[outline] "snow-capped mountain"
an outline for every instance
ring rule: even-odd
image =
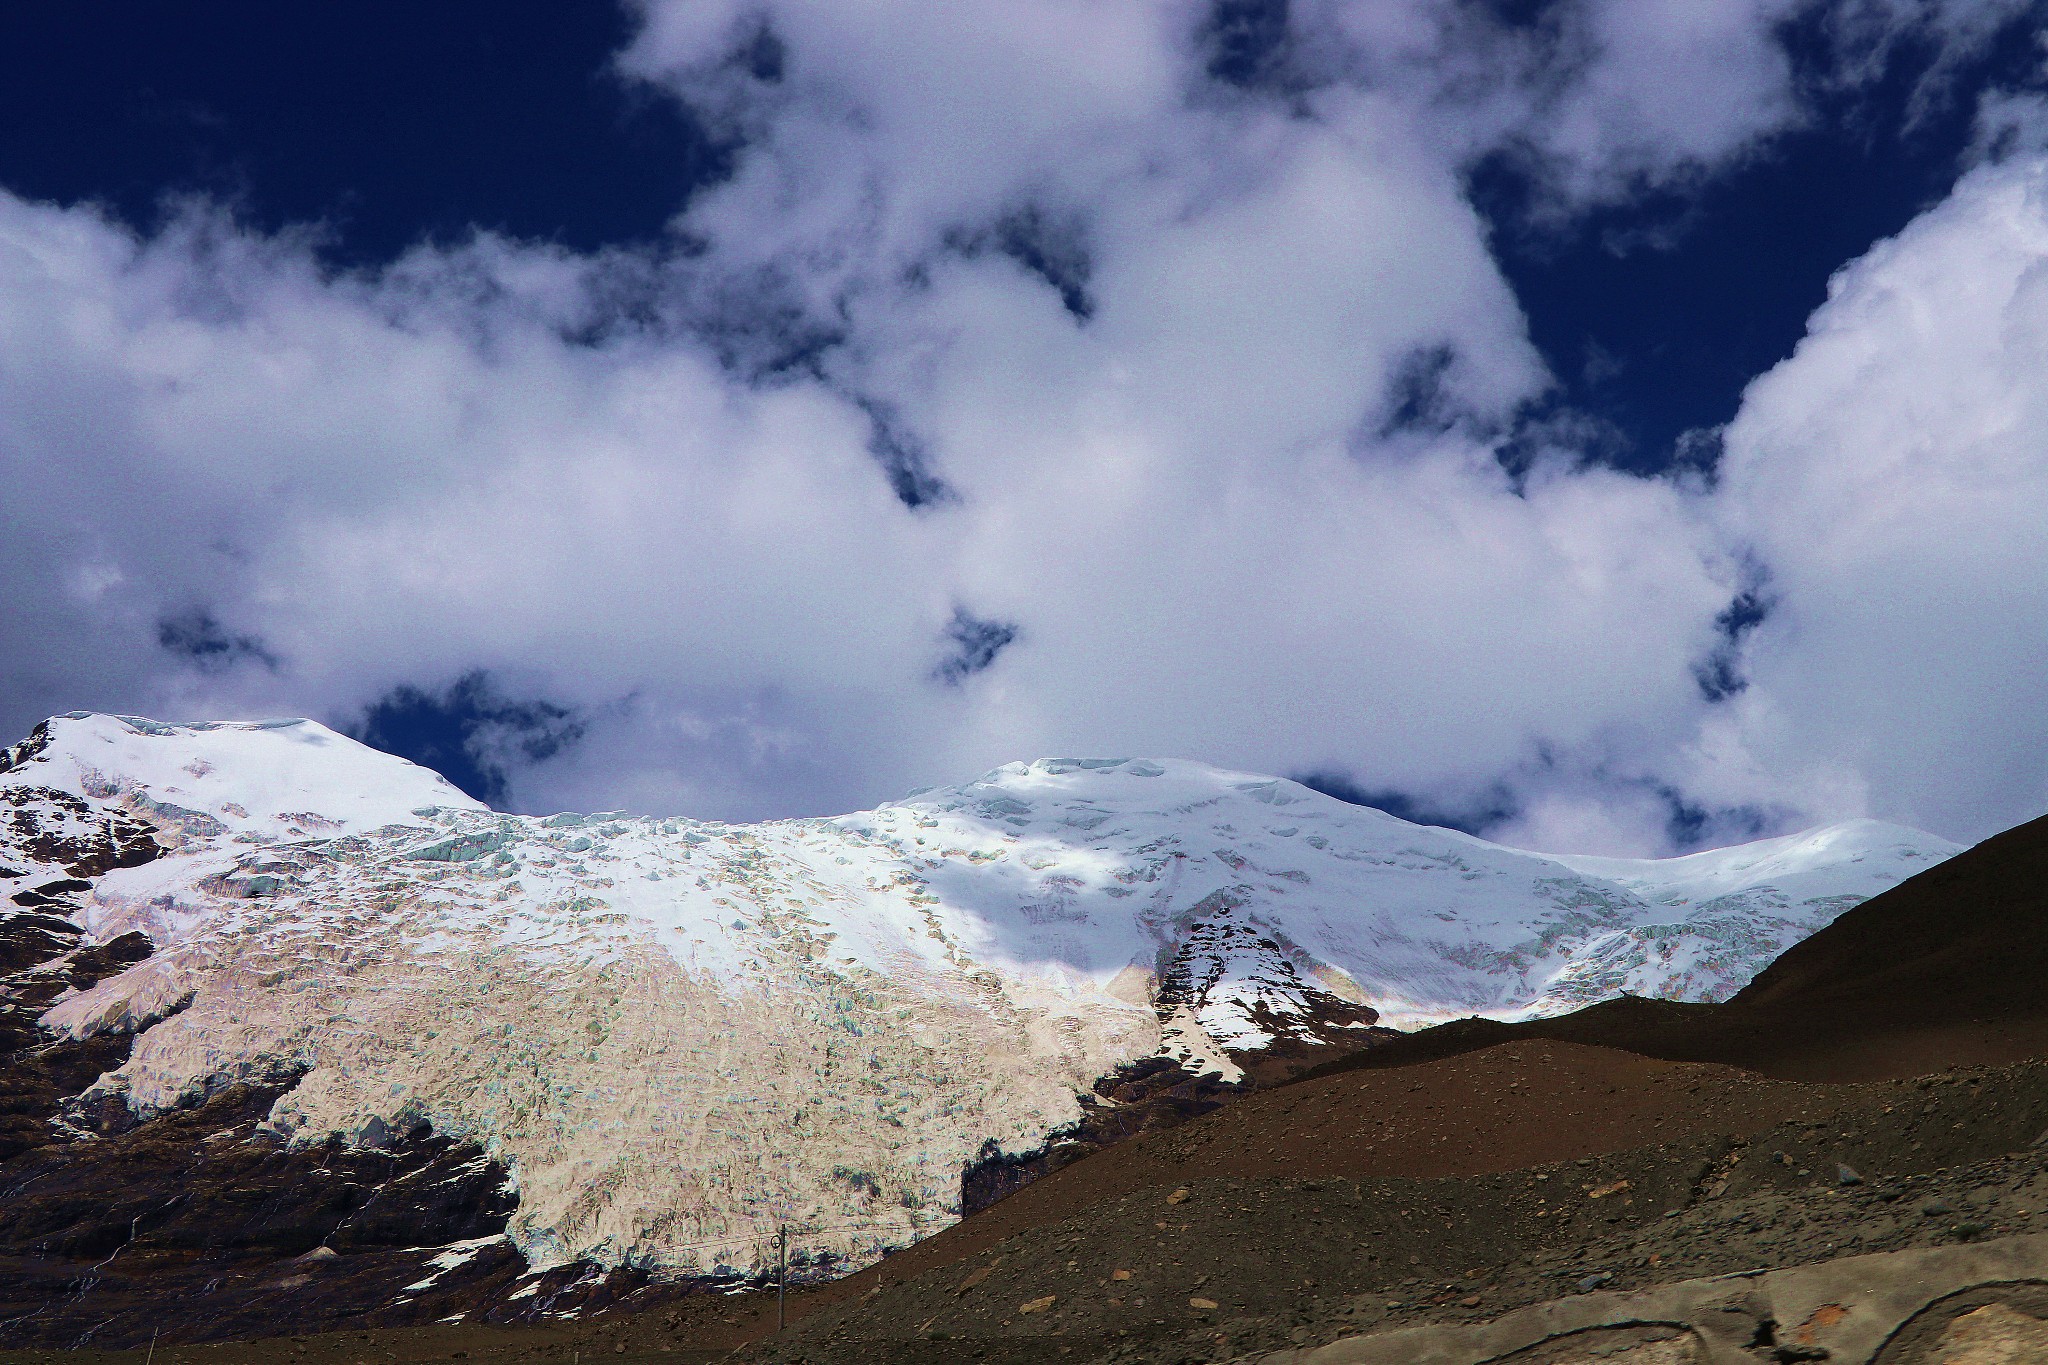
[[[1375,1022],[1405,1027],[1472,1013],[1507,1019],[1563,1011],[1622,991],[1703,1001],[1728,996],[1786,947],[1859,902],[1960,850],[1922,832],[1866,820],[1663,862],[1536,855],[1339,802],[1292,782],[1186,763],[1127,759],[1042,759],[853,815],[741,825],[603,815],[510,816],[482,808],[432,773],[303,721],[182,725],[77,713],[48,722],[0,763],[0,896],[97,944],[146,934],[153,956],[48,1001],[42,1025],[70,1038],[138,1030],[131,1053],[71,1108],[145,1118],[249,1078],[298,1078],[267,1123],[290,1140],[382,1143],[425,1128],[477,1144],[513,1172],[520,1204],[510,1234],[535,1267],[581,1258],[677,1275],[748,1269],[786,1221],[806,1251],[857,1263],[958,1217],[961,1170],[989,1140],[1022,1151],[1076,1118],[1091,1083],[1124,1064],[1161,1054],[1225,1078],[1276,1038],[1336,1042]]]

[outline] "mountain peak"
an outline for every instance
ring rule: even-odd
[[[987,1151],[1026,1153],[1106,1102],[1097,1082],[1137,1065],[1228,1088],[1283,1051],[1326,1055],[1440,1018],[1544,1016],[1622,993],[1719,1000],[1839,913],[1956,851],[1934,837],[1868,822],[1670,860],[1554,858],[1408,822],[1278,779],[1178,759],[1044,758],[845,816],[743,825],[618,815],[527,817],[489,811],[430,773],[303,720],[179,725],[81,714],[53,719],[12,751],[0,781],[0,889],[86,942],[154,945],[154,954],[56,995],[41,1020],[62,1039],[133,1034],[129,1055],[74,1102],[81,1112],[146,1122],[245,1078],[290,1076],[263,1129],[276,1142],[374,1144],[421,1130],[476,1144],[507,1165],[519,1192],[509,1232],[530,1264],[632,1264],[676,1275],[749,1274],[781,1223],[814,1273],[868,1259],[959,1216],[963,1169]]]
[[[282,839],[357,832],[414,819],[414,812],[424,808],[487,809],[432,771],[362,744],[312,720],[301,718],[172,724],[131,716],[74,711],[45,721],[0,760],[0,786],[46,788],[93,800],[123,795],[177,823],[217,822],[229,831]]]

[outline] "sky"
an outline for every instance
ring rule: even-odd
[[[1336,795],[1533,849],[1659,856],[1868,815],[1974,841],[2048,810],[2048,7],[2036,0],[1012,0],[665,0],[297,6],[84,1],[11,18],[0,86],[0,731],[75,709],[189,720],[303,713],[435,768],[494,805],[748,819],[838,813],[1040,755],[1161,756],[1297,777]]]

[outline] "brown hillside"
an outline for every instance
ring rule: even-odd
[[[1780,957],[1730,1003],[1744,1008],[1849,1006],[1910,1009],[1924,1017],[1955,1021],[2004,1015],[2031,1016],[2048,1008],[2048,816],[1998,835],[1868,901]]]
[[[1863,1081],[1918,1074],[1951,1066],[2005,1063],[2048,1052],[2048,816],[1996,836],[1870,900],[1787,952],[1726,1005],[1702,1005],[1624,998],[1560,1017],[1509,1025],[1474,1018],[1427,1030],[1307,1073],[1314,1077],[1442,1059],[1517,1039],[1546,1039],[1619,1049],[1662,1059],[1727,1064],[1784,1078],[1817,1081]]]

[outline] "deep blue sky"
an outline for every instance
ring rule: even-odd
[[[1951,74],[1945,97],[1923,101],[1909,122],[1910,98],[1928,72],[1928,53],[1902,50],[1873,87],[1827,90],[1814,35],[1794,32],[1790,44],[1818,112],[1809,127],[1782,134],[1743,168],[1703,184],[1583,217],[1562,230],[1531,226],[1524,211],[1527,183],[1500,160],[1480,167],[1471,179],[1475,200],[1494,226],[1496,253],[1530,321],[1532,335],[1565,389],[1560,399],[1613,425],[1621,439],[1606,457],[1632,470],[1659,470],[1673,458],[1681,434],[1731,420],[1744,384],[1790,353],[1825,294],[1828,276],[1948,194],[1971,140],[1977,91],[1988,85],[2016,87],[2039,75],[2039,37],[2029,26],[2014,25],[1985,58]]]
[[[627,16],[612,0],[561,0],[546,4],[467,0],[264,3],[257,0],[81,0],[73,4],[11,7],[0,52],[0,184],[30,198],[100,201],[133,223],[149,223],[166,194],[198,190],[236,203],[247,222],[269,227],[320,220],[332,229],[329,255],[350,264],[387,258],[423,237],[460,237],[475,225],[582,248],[652,237],[723,160],[675,102],[632,91],[608,74],[607,59],[629,36]]]

